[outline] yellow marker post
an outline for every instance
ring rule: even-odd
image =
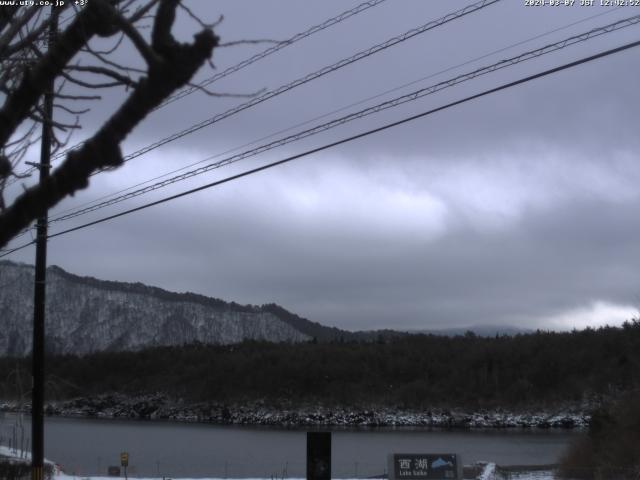
[[[125,480],[126,478],[127,480],[127,467],[129,463],[129,456],[128,452],[121,452],[120,456],[121,464],[121,465],[124,469]]]
[[[32,467],[31,474],[31,479],[34,480],[43,480],[43,467]]]

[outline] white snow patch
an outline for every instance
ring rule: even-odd
[[[493,480],[495,477],[495,471],[496,465],[495,463],[487,462],[484,467],[484,468],[482,472],[478,478],[478,480]],[[479,462],[482,463],[484,462]]]
[[[64,474],[58,474],[54,476],[54,480],[114,480],[114,477],[96,476],[76,476]],[[175,478],[171,477],[171,480],[226,480],[219,477],[213,477],[183,478]],[[157,477],[127,477],[131,480],[161,480]],[[270,478],[244,478],[240,480],[273,480]],[[305,480],[302,478],[291,478],[287,477],[287,480]]]
[[[17,449],[11,448],[6,446],[0,445],[0,458],[7,458],[19,461],[31,462],[31,451],[24,451]],[[44,459],[45,463],[54,464],[51,460]]]
[[[553,480],[556,478],[552,471],[533,471],[531,472],[524,472],[514,473],[510,474],[509,479],[512,480]]]

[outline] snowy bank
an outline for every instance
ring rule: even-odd
[[[314,405],[310,406],[268,406],[258,402],[250,404],[234,405],[207,403],[190,404],[173,401],[161,394],[132,397],[115,394],[93,397],[84,397],[66,401],[46,404],[45,413],[52,416],[109,418],[156,419],[229,425],[299,426],[325,426],[366,427],[399,426],[447,428],[582,428],[588,426],[590,419],[587,407],[567,406],[549,411],[535,411],[519,412],[502,409],[475,411],[456,409],[407,410],[385,407],[371,407],[367,409],[360,409]],[[30,405],[19,406],[6,402],[0,402],[0,410],[26,413],[30,412]]]
[[[0,478],[15,478],[28,477],[31,470],[31,452],[12,448],[0,445]],[[50,477],[63,474],[58,465],[46,459],[44,461],[44,470],[45,474],[49,479]]]

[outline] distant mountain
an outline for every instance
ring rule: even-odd
[[[53,353],[73,353],[82,354],[106,350],[138,350],[149,346],[178,345],[198,342],[210,344],[229,344],[251,339],[279,342],[299,342],[313,340],[329,340],[350,337],[351,333],[334,328],[325,327],[297,316],[274,304],[261,306],[243,305],[191,293],[176,293],[138,283],[130,283],[107,281],[73,275],[56,266],[50,266],[47,272],[47,291],[46,316],[47,350]],[[34,270],[33,266],[5,261],[0,261],[0,355],[27,355],[31,349]]]
[[[361,332],[352,332],[339,329],[335,327],[328,327],[316,322],[310,321],[288,311],[276,304],[270,304],[262,305],[261,309],[274,315],[284,322],[285,322],[293,328],[307,336],[309,339],[323,342],[332,341],[340,341],[359,340],[361,336]]]
[[[216,344],[231,344],[250,339],[278,342],[331,341],[379,342],[416,333],[455,336],[471,331],[479,336],[525,333],[529,331],[510,327],[489,325],[455,329],[404,332],[385,330],[351,332],[305,319],[273,303],[260,306],[244,305],[192,293],[177,293],[138,283],[108,281],[74,275],[55,265],[47,269],[46,319],[47,349],[50,353],[65,354],[69,353],[82,354],[100,351],[139,350],[147,347],[195,343]],[[0,355],[20,356],[27,355],[31,351],[34,266],[0,260]]]

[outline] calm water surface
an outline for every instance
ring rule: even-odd
[[[45,456],[62,466],[67,473],[86,474],[106,474],[107,466],[118,465],[120,452],[127,451],[130,456],[129,474],[135,476],[201,477],[208,476],[242,478],[247,477],[305,477],[306,430],[225,426],[154,421],[137,421],[59,418],[51,417],[45,419]],[[502,464],[540,464],[555,463],[565,447],[578,433],[569,431],[537,430],[503,430],[457,431],[429,430],[413,428],[377,428],[373,429],[334,429],[332,441],[332,468],[334,477],[365,477],[386,472],[386,455],[393,452],[402,453],[458,453],[465,464],[487,459]],[[15,421],[15,416],[7,414],[0,421],[0,435],[6,445]],[[26,435],[30,437],[30,424],[28,416],[24,419]]]

